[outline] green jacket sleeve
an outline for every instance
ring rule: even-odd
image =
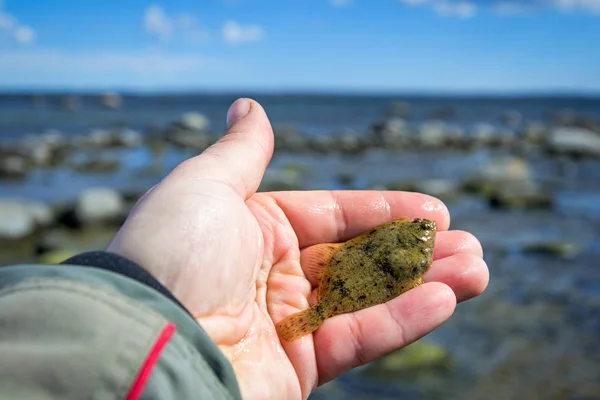
[[[88,268],[70,265],[49,266],[37,265],[0,267],[0,399],[29,399],[33,400],[66,399],[125,399],[129,400],[212,399],[241,399],[233,369],[218,348],[190,315],[178,304],[153,288],[127,276],[99,268]]]

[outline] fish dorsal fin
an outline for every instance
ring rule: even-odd
[[[305,253],[302,258],[302,267],[306,276],[311,282],[315,282],[318,284],[321,280],[325,268],[336,251],[343,246],[343,243],[323,243],[321,244],[313,245],[305,250]]]

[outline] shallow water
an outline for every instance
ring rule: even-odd
[[[514,399],[518,398],[561,399],[600,399],[600,267],[600,159],[575,160],[532,153],[527,158],[534,180],[555,200],[555,208],[543,210],[496,210],[480,197],[462,192],[444,199],[452,214],[452,228],[470,231],[481,240],[491,275],[490,286],[483,296],[460,305],[451,319],[423,340],[443,347],[453,360],[452,370],[421,375],[386,374],[372,375],[364,368],[358,369],[319,389],[312,399],[439,399]],[[451,150],[387,151],[372,149],[360,155],[281,153],[275,156],[265,176],[265,187],[276,187],[284,183],[307,189],[361,189],[399,187],[434,179],[457,185],[498,156],[508,154],[502,149],[468,152]],[[125,109],[116,111],[100,110],[91,98],[85,98],[83,109],[75,114],[59,110],[56,98],[50,97],[41,109],[32,107],[28,97],[0,96],[0,131],[4,138],[56,128],[68,134],[84,133],[93,127],[122,123],[137,129],[152,125],[165,126],[185,111],[198,110],[213,120],[213,130],[222,129],[221,120],[229,103],[237,96],[158,97],[125,97]],[[43,200],[52,204],[73,200],[83,189],[96,186],[108,186],[141,193],[157,182],[180,162],[195,153],[168,147],[160,157],[145,147],[107,151],[107,156],[120,161],[123,165],[115,174],[79,174],[63,167],[35,171],[26,182],[1,182],[0,196]],[[348,129],[361,134],[375,120],[383,116],[391,98],[284,96],[257,96],[276,124],[295,126],[311,135],[336,134]],[[451,106],[456,110],[452,122],[466,126],[480,122],[498,124],[501,114],[508,109],[519,110],[526,119],[547,121],[549,115],[565,107],[600,118],[600,100],[579,99],[512,99],[490,100],[409,98],[412,120],[417,122],[429,117],[438,109]],[[539,244],[568,244],[573,252],[529,251]]]

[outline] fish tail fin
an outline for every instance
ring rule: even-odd
[[[288,342],[292,342],[317,330],[321,326],[324,321],[324,319],[320,313],[313,307],[291,315],[285,318],[276,325],[276,329],[278,334],[281,339]]]

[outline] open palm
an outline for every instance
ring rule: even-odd
[[[289,192],[255,193],[273,151],[273,136],[266,114],[256,102],[240,99],[230,109],[228,134],[199,156],[184,162],[140,200],[109,248],[143,266],[178,297],[232,363],[244,398],[306,399],[317,385],[332,379],[346,371],[409,344],[438,326],[452,314],[456,303],[480,294],[487,286],[488,274],[479,243],[471,234],[458,231],[448,232],[449,216],[446,207],[436,199],[416,193],[360,191],[350,192]],[[425,277],[427,283],[385,304],[329,319],[317,332],[292,343],[280,342],[274,327],[282,318],[305,308],[315,301],[316,271],[303,270],[303,257],[311,245],[347,240],[376,225],[400,217],[418,217],[436,220],[438,228],[433,266]]]

